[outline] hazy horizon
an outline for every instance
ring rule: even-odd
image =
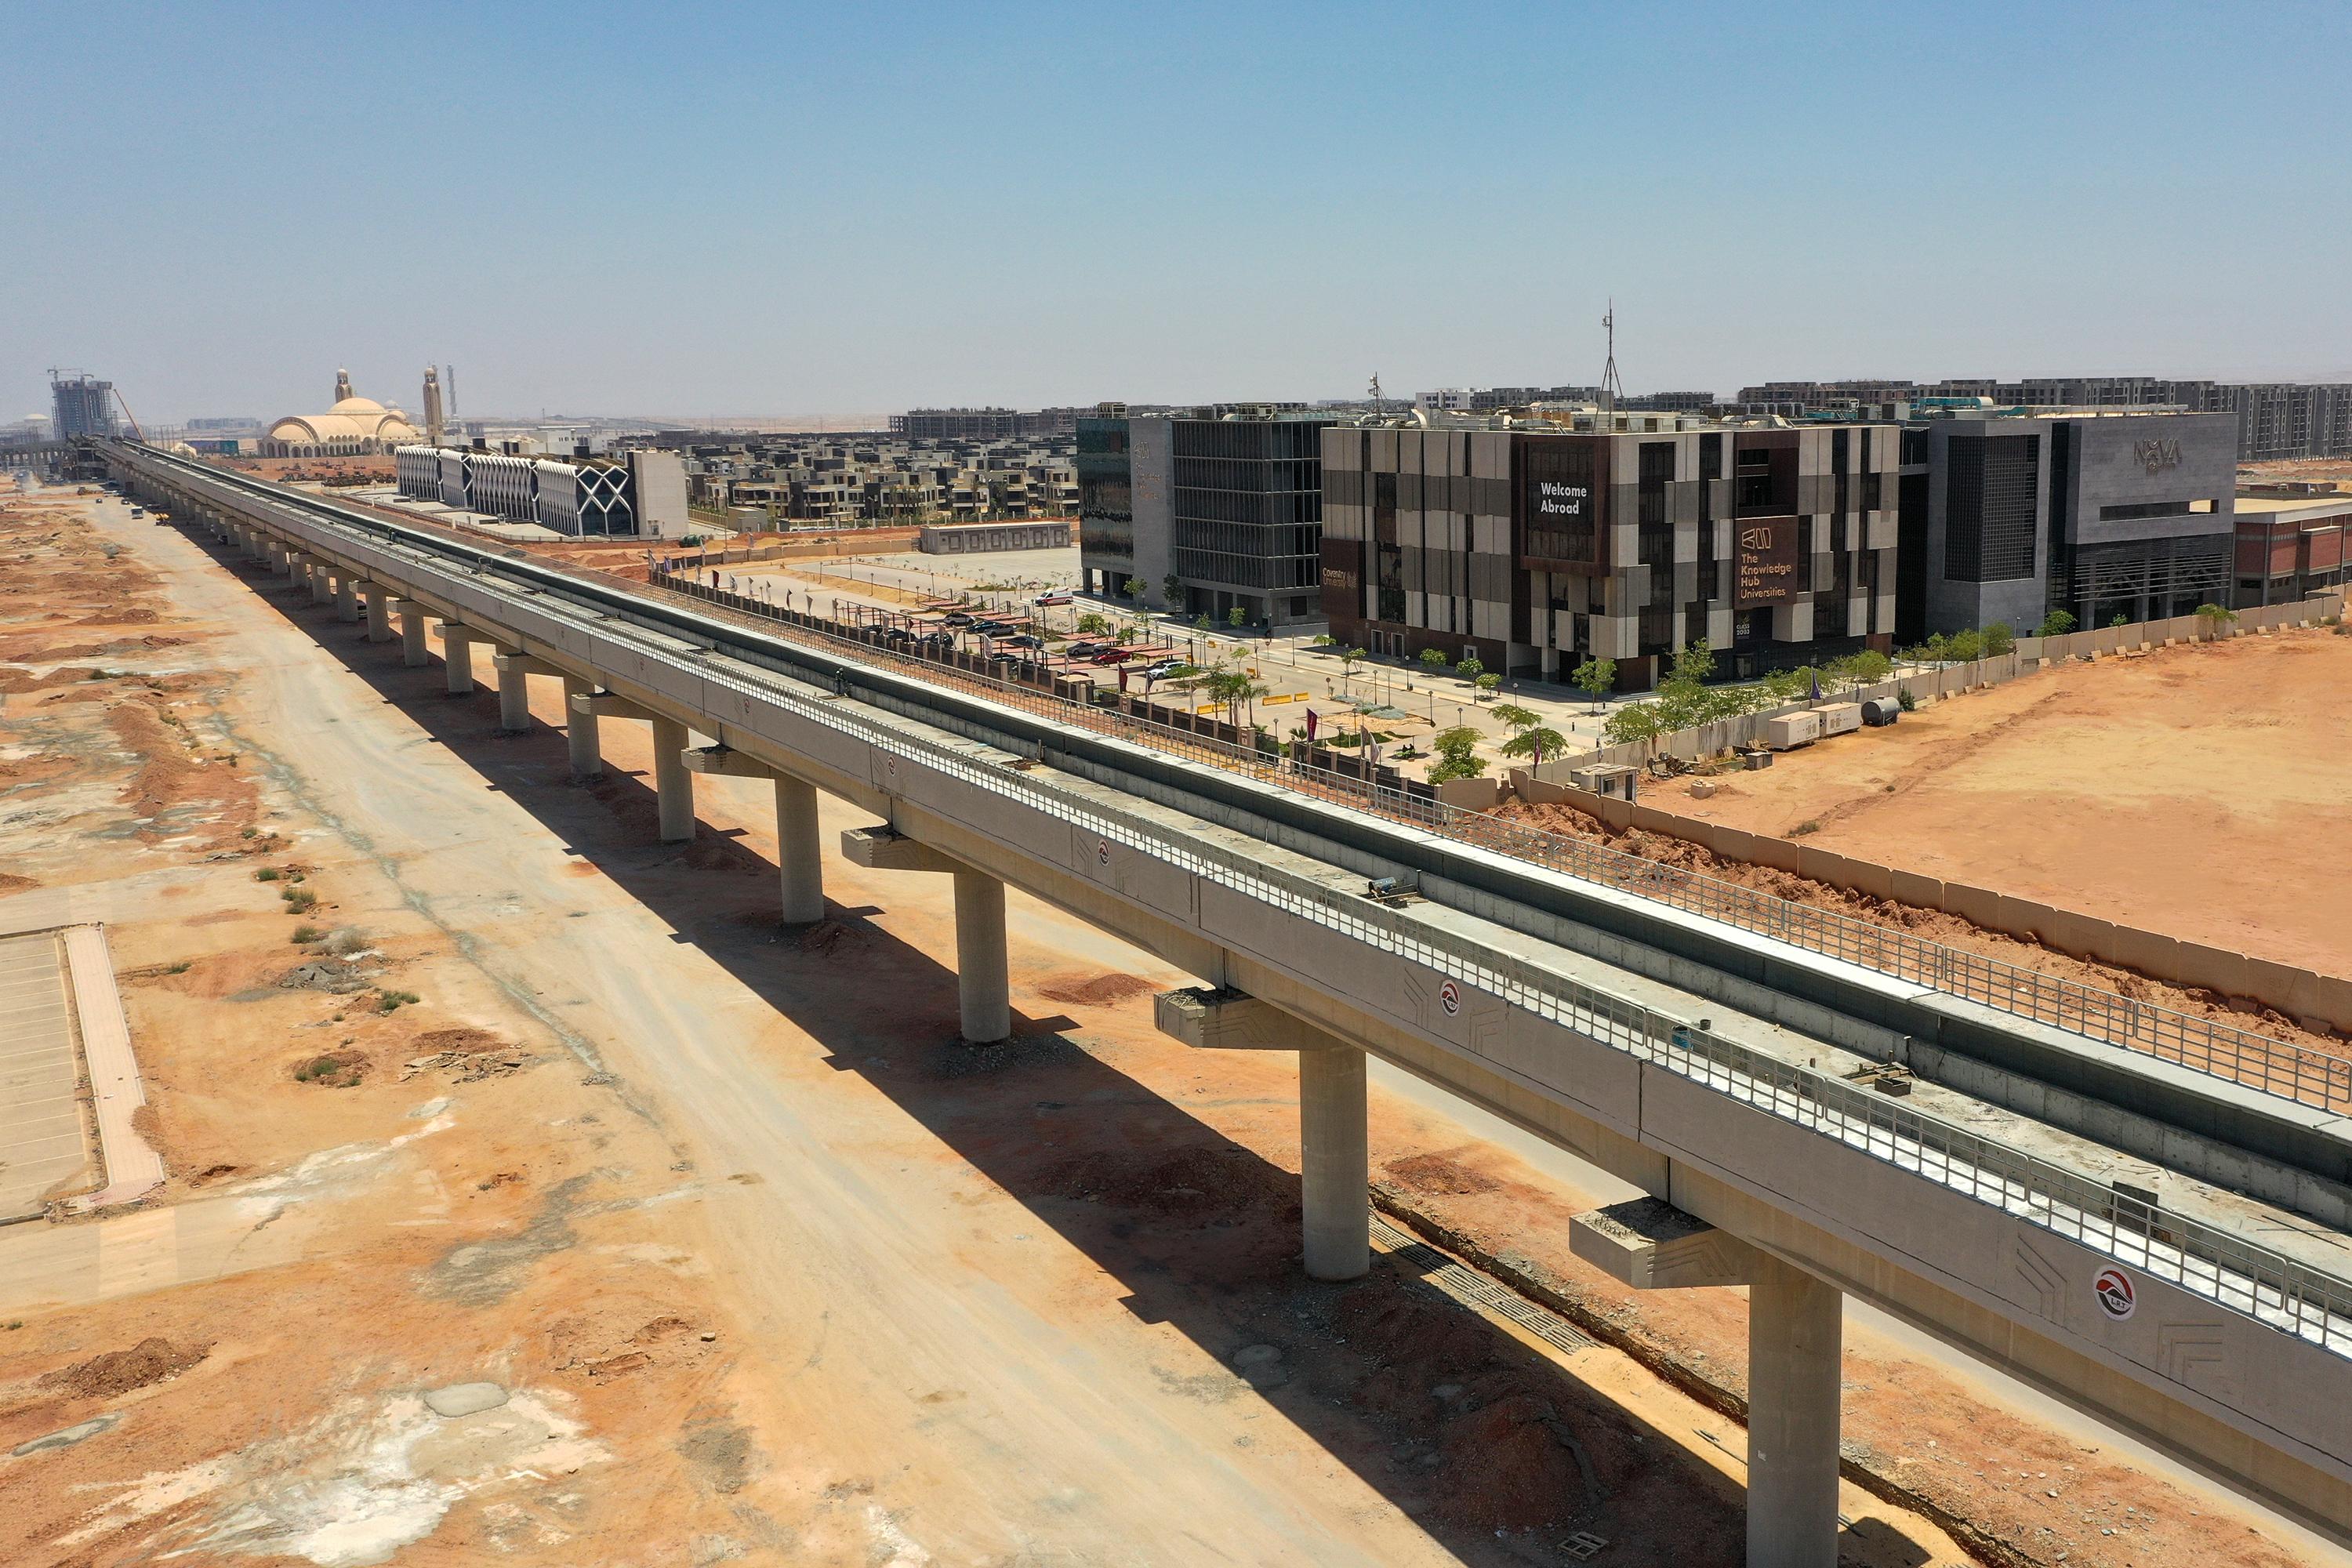
[[[926,10],[418,6],[389,16],[273,5],[118,8],[97,31],[83,9],[37,3],[14,10],[9,131],[19,236],[0,288],[16,353],[0,363],[0,420],[47,411],[46,366],[80,366],[116,382],[142,422],[317,412],[341,366],[362,394],[415,411],[424,364],[455,363],[464,415],[548,408],[596,417],[869,421],[909,406],[1353,397],[1376,371],[1393,399],[1437,386],[1596,382],[1611,297],[1627,389],[1733,391],[1761,379],[2152,374],[2242,379],[2352,378],[2352,331],[2336,289],[2347,237],[2340,155],[2291,110],[2325,102],[2352,19],[2342,8],[2063,7],[2011,14],[1685,5],[1670,11],[1404,7]]]

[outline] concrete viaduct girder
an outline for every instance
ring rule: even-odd
[[[1336,852],[1310,835],[1244,832],[1231,779],[1187,784],[1188,764],[1091,740],[1066,743],[1076,763],[1041,766],[1034,745],[992,743],[1024,728],[869,666],[818,679],[782,656],[718,652],[677,613],[659,624],[550,595],[551,572],[511,584],[499,561],[456,564],[319,503],[142,452],[121,459],[180,500],[205,500],[359,567],[656,716],[856,802],[942,858],[1018,885],[1228,991],[1239,991],[1531,1129],[1830,1290],[1852,1293],[2342,1536],[2352,1527],[2352,1328],[2317,1248],[2255,1255],[2214,1229],[2260,1207],[2186,1187],[2164,1224],[2216,1235],[2223,1263],[2189,1263],[2177,1243],[2122,1226],[2103,1171],[2137,1168],[2089,1137],[2004,1110],[1994,1071],[1979,1073],[1985,1095],[1927,1086],[1900,1106],[1876,1103],[1841,1077],[1876,1064],[1872,1029],[1787,991],[1743,980],[1738,1005],[1651,975],[1672,971],[1628,944],[1600,960],[1490,895],[1397,908],[1364,897],[1367,852]],[[2096,1287],[2123,1271],[2137,1310],[2116,1316]],[[2241,1278],[2279,1280],[2272,1295],[2250,1293]],[[2234,1144],[2212,1153],[2263,1173]],[[2207,1158],[2183,1132],[2175,1160]],[[1732,1038],[1686,1020],[1719,1016]]]

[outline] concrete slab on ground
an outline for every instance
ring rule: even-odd
[[[101,1170],[76,1091],[80,1076],[63,944],[57,932],[42,931],[0,938],[0,1223],[37,1216],[52,1197],[87,1190],[96,1184]]]
[[[162,1184],[164,1174],[162,1159],[135,1124],[137,1113],[146,1103],[102,925],[76,925],[60,932],[84,1063],[91,1090],[100,1153],[107,1183],[105,1189],[74,1203],[83,1212],[136,1199]]]

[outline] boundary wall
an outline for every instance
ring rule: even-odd
[[[1638,829],[1696,844],[1727,859],[1773,868],[1861,895],[1953,915],[1985,930],[2017,937],[2074,957],[2117,965],[2158,980],[2195,987],[2273,1007],[2305,1026],[2352,1033],[2352,981],[2141,930],[1992,890],[1897,869],[1786,839],[1760,835],[1550,783],[1514,768],[1510,780],[1522,800],[1570,805],[1616,830]]]

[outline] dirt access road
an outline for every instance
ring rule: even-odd
[[[438,669],[411,671],[262,577],[236,580],[186,539],[117,513],[105,533],[155,573],[231,681],[221,697],[257,795],[247,826],[284,839],[257,857],[232,817],[201,846],[226,862],[165,867],[169,835],[125,837],[127,866],[65,849],[30,867],[47,882],[134,870],[113,896],[156,909],[131,998],[183,1201],[101,1231],[94,1266],[54,1260],[50,1278],[95,1277],[96,1308],[29,1311],[0,1348],[0,1410],[12,1441],[111,1415],[121,1424],[0,1477],[28,1519],[91,1563],[259,1539],[316,1563],[383,1562],[362,1526],[412,1542],[398,1561],[953,1563],[1555,1563],[1576,1529],[1611,1542],[1596,1562],[1737,1562],[1741,1433],[1626,1354],[1501,1329],[1385,1264],[1361,1285],[1314,1287],[1297,1278],[1295,1082],[1286,1059],[1191,1056],[1151,1031],[1147,995],[1186,978],[1022,898],[1011,900],[1020,1047],[976,1056],[955,1044],[950,917],[934,879],[829,868],[832,919],[779,940],[764,792],[706,780],[694,844],[656,846],[640,727],[607,725],[613,777],[569,788],[560,736],[495,737],[495,701],[440,699]],[[2291,1563],[2263,1524],[2026,1422],[1899,1350],[1860,1344],[1849,1366],[1849,1433],[1888,1468],[1933,1465],[1935,1504],[2019,1544],[2003,1561]],[[1635,1306],[1566,1258],[1565,1218],[1580,1202],[1428,1109],[1376,1095],[1373,1153],[1392,1190],[1644,1334],[1696,1382],[1742,1360],[1738,1292]],[[283,963],[286,923],[255,863],[306,866],[326,921],[363,921],[416,1007],[363,1018],[331,994],[235,1002]],[[372,1064],[350,1090],[275,1078],[263,1093],[226,1070],[264,1006]],[[1848,1560],[1882,1568],[1959,1561],[1950,1536],[1850,1485]],[[538,1061],[476,1082],[443,1065],[403,1084],[414,1012],[437,1026],[501,1030]],[[452,1440],[415,1408],[416,1390],[489,1374],[514,1390],[514,1420]],[[2048,1472],[2031,1490],[2004,1467],[2024,1454]],[[255,1206],[229,1245],[222,1204]]]
[[[2352,638],[2315,628],[2061,666],[1903,716],[1902,722],[1781,754],[1770,769],[1727,776],[1711,799],[1692,799],[1680,781],[1648,792],[1663,809],[1776,837],[1818,822],[1804,841],[1830,850],[2337,975],[2352,974],[2352,929],[2342,917],[2341,868],[2352,863],[2352,821],[2342,808],[2352,773],[2352,713],[2340,696],[2352,680]]]

